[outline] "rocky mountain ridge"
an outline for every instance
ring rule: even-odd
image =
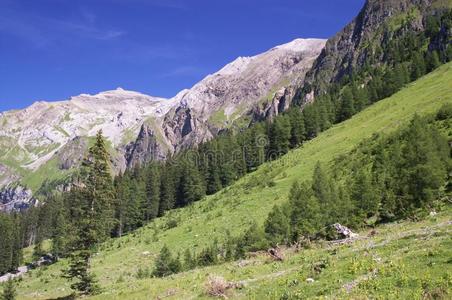
[[[18,182],[36,191],[45,179],[51,174],[68,172],[78,165],[96,132],[101,129],[108,140],[113,158],[112,162],[117,172],[154,159],[163,159],[167,155],[210,139],[222,130],[235,126],[244,126],[257,119],[270,118],[287,109],[297,86],[303,82],[304,76],[324,46],[326,40],[316,39],[298,39],[287,44],[276,47],[264,53],[250,57],[240,57],[217,72],[208,76],[188,90],[182,91],[170,99],[158,98],[119,88],[94,95],[82,94],[65,101],[51,102],[39,101],[25,109],[0,113],[0,187],[7,187]]]
[[[345,77],[356,73],[366,67],[380,67],[386,64],[388,55],[382,47],[393,39],[400,39],[400,37],[409,33],[417,33],[425,30],[428,16],[452,9],[452,2],[441,0],[367,0],[359,14],[351,22],[335,35],[328,40],[324,48],[306,76],[305,82],[297,92],[297,97],[304,101],[312,100],[314,96],[325,92],[332,83],[338,83]],[[451,32],[445,32],[443,46],[451,42]],[[429,48],[439,48],[441,45],[429,45]]]

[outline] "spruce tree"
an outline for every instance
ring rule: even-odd
[[[311,139],[317,136],[317,135],[320,131],[319,117],[318,112],[315,105],[313,104],[309,104],[304,107],[303,113],[303,117],[305,122],[305,127],[306,135],[307,139]]]
[[[174,184],[171,170],[167,163],[162,169],[161,177],[160,194],[159,216],[163,216],[166,211],[173,208],[175,204],[175,193],[176,193]]]
[[[160,195],[161,193],[160,188],[161,184],[160,171],[158,165],[155,163],[151,163],[147,170],[146,179],[147,179],[146,184],[146,198],[147,198],[144,216],[145,221],[147,222],[152,219],[158,216],[159,212],[160,200]]]
[[[213,194],[218,191],[222,188],[222,185],[220,177],[220,172],[219,167],[214,159],[212,159],[208,165],[207,178],[206,182],[207,186],[207,187],[206,191],[208,195]]]
[[[355,177],[355,180],[353,188],[353,199],[355,200],[359,215],[363,218],[367,218],[375,215],[378,211],[379,206],[380,202],[380,197],[378,192],[374,184],[370,175],[367,170],[361,169]]]
[[[301,183],[295,182],[291,189],[289,197],[289,204],[291,208],[290,219],[291,236],[293,240],[297,240],[301,236],[313,238],[320,228],[321,220],[319,204],[313,193],[312,188],[306,183]]]
[[[287,153],[289,150],[291,134],[291,128],[289,120],[286,116],[280,116],[275,118],[272,124],[269,125],[269,135],[268,133],[269,143],[267,157],[269,159],[274,159],[282,155]]]
[[[108,237],[113,226],[113,206],[114,202],[113,183],[111,175],[109,154],[108,153],[102,131],[99,131],[96,136],[96,140],[94,144],[89,150],[88,155],[82,165],[82,187],[81,191],[83,199],[86,203],[84,215],[89,221],[89,225],[93,232],[92,238],[96,242],[103,241]]]
[[[235,253],[236,259],[243,258],[247,252],[259,251],[268,248],[268,243],[265,237],[265,233],[262,227],[258,225],[254,220],[250,226],[241,237],[237,240]]]
[[[77,250],[72,252],[69,256],[69,267],[65,271],[63,275],[64,277],[73,280],[77,281],[71,284],[71,288],[79,292],[84,295],[92,295],[98,293],[100,289],[94,275],[89,272],[90,265],[91,251],[89,250]]]
[[[298,107],[293,107],[295,108],[290,109],[289,113],[290,123],[291,124],[290,143],[291,148],[295,148],[302,144],[302,143],[305,139],[306,133],[304,121],[302,112],[301,111]]]
[[[289,224],[289,220],[287,216],[279,206],[274,206],[272,210],[269,214],[265,222],[264,227],[265,234],[267,239],[273,247],[274,245],[281,243],[285,243],[289,236],[289,232],[290,228]]]
[[[427,53],[426,60],[426,67],[428,72],[430,72],[434,70],[441,65],[441,62],[439,56],[438,51],[434,50]]]
[[[323,219],[322,221],[326,226],[338,221],[337,220],[337,207],[335,191],[333,187],[333,183],[323,168],[319,161],[317,163],[314,170],[313,177],[312,188],[314,195],[317,199],[319,203],[320,210],[322,211]]]
[[[67,225],[67,217],[62,208],[55,217],[52,235],[51,234],[52,242],[51,252],[53,256],[56,260],[66,255],[66,244],[67,240],[66,238],[68,226]]]
[[[221,165],[219,173],[220,173],[220,177],[221,181],[223,187],[229,186],[237,177],[237,174],[236,169],[234,165],[234,161],[230,162],[226,162]]]
[[[341,99],[341,106],[339,112],[339,121],[343,121],[348,119],[355,114],[355,110],[354,103],[353,95],[350,89],[351,88],[345,88],[342,94]]]
[[[173,274],[175,270],[174,269],[175,266],[173,258],[171,252],[168,247],[164,245],[161,250],[160,253],[155,262],[154,271],[153,269],[152,275],[156,277],[164,277]]]
[[[72,190],[76,200],[73,204],[73,210],[79,217],[74,220],[73,229],[74,237],[69,248],[73,251],[69,257],[69,268],[64,272],[64,276],[72,280],[77,280],[70,286],[75,290],[79,291],[82,294],[92,294],[98,291],[98,287],[93,275],[89,273],[91,253],[96,245],[108,237],[113,226],[113,185],[109,165],[109,157],[101,131],[99,131],[96,137],[95,144],[89,149],[89,153],[82,165],[82,176],[78,187]]]
[[[12,222],[14,225],[13,234],[11,264],[11,268],[12,270],[16,270],[21,266],[23,259],[23,231],[21,219],[19,215],[20,214],[15,214],[13,213],[11,217],[12,217]]]
[[[426,68],[424,59],[422,54],[418,51],[414,54],[412,61],[411,68],[411,80],[416,80],[421,77],[426,73]]]
[[[11,216],[0,213],[0,274],[2,274],[11,271],[12,267],[13,247],[14,239],[14,229],[12,225]]]
[[[196,261],[193,256],[190,250],[190,249],[187,248],[184,253],[184,262],[183,266],[184,270],[191,270],[196,267]]]
[[[199,171],[192,158],[188,158],[183,162],[182,169],[180,175],[179,189],[178,202],[178,206],[182,207],[201,199],[205,194],[205,187],[203,179]]]
[[[15,283],[13,279],[9,279],[4,286],[3,291],[1,295],[0,300],[12,300],[16,299],[17,292],[16,291]]]
[[[450,150],[446,148],[447,143],[446,139],[436,130],[430,128],[425,120],[416,115],[411,122],[409,127],[404,137],[406,141],[403,148],[402,153],[403,164],[401,166],[401,180],[400,185],[405,195],[402,209],[410,214],[414,209],[426,207],[431,201],[437,197],[437,192],[439,188],[445,185],[445,180],[447,177],[447,171],[446,167],[450,160]]]
[[[125,227],[127,231],[132,231],[143,225],[145,218],[147,209],[146,206],[147,200],[144,182],[135,178],[132,178],[129,183],[129,195],[127,199],[126,212],[126,220]]]

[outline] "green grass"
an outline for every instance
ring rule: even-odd
[[[221,127],[219,126],[223,126],[227,123],[228,119],[226,115],[225,116],[225,111],[223,108],[213,113],[209,119],[209,123],[210,122],[215,125]]]
[[[27,172],[25,176],[22,178],[21,183],[33,191],[37,191],[41,187],[45,180],[51,181],[61,179],[71,173],[67,170],[61,170],[59,167],[59,162],[57,157],[53,157],[48,161],[41,166],[35,171],[31,172],[31,171]]]
[[[423,240],[397,238],[397,234],[420,229],[424,226],[438,224],[450,219],[451,214],[448,210],[436,221],[427,220],[420,223],[391,224],[377,230],[381,233],[372,239],[360,241],[350,247],[339,247],[338,254],[332,256],[328,248],[318,244],[315,249],[296,254],[290,254],[284,263],[267,262],[265,258],[258,258],[248,266],[240,268],[234,263],[200,269],[162,279],[136,279],[134,275],[140,267],[153,267],[153,261],[162,246],[166,244],[176,252],[189,248],[199,251],[216,238],[221,242],[229,231],[233,236],[245,230],[253,219],[262,224],[273,205],[286,201],[289,189],[293,181],[299,179],[310,179],[316,161],[330,163],[335,157],[346,154],[364,140],[379,132],[391,132],[404,125],[417,113],[423,115],[435,112],[445,103],[452,103],[452,62],[412,84],[392,97],[379,102],[345,122],[337,125],[277,161],[265,164],[253,173],[246,176],[231,186],[186,208],[173,211],[128,236],[109,241],[102,245],[93,260],[93,270],[105,291],[97,299],[150,299],[163,295],[173,288],[176,293],[172,299],[197,298],[203,295],[204,283],[209,273],[217,274],[231,280],[258,278],[242,290],[232,291],[236,297],[258,299],[272,298],[271,292],[278,298],[284,291],[296,293],[301,291],[311,298],[322,294],[348,298],[341,290],[341,285],[368,273],[371,268],[379,268],[384,276],[377,277],[378,287],[364,282],[351,291],[355,298],[366,293],[379,293],[391,289],[401,293],[402,297],[420,294],[420,286],[444,285],[444,282],[435,284],[451,266],[444,258],[450,255],[451,245],[447,235],[450,226],[443,227],[436,233]],[[60,278],[60,269],[65,265],[64,260],[43,270],[34,271],[20,283],[19,299],[43,299],[59,297],[69,294],[69,283]],[[313,263],[324,258],[329,258],[329,268],[317,276],[314,284],[308,285],[305,280]],[[437,251],[431,257],[432,265],[429,269],[424,266],[425,260],[415,260],[425,249]],[[395,234],[389,243],[371,250],[366,250],[369,244],[385,240]],[[171,219],[176,219],[179,226],[166,230],[166,223]],[[377,255],[384,260],[384,264],[376,266],[371,258]],[[396,287],[391,283],[391,276],[402,282]],[[422,282],[423,275],[431,277],[430,282]],[[412,245],[414,252],[403,252]],[[285,271],[282,276],[274,276],[280,271]],[[142,254],[146,251],[150,251],[149,257]],[[394,272],[399,269],[401,274]]]

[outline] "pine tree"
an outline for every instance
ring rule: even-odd
[[[266,160],[266,148],[268,145],[268,137],[263,123],[258,123],[246,132],[244,139],[243,147],[244,157],[248,172],[252,172]]]
[[[214,241],[213,244],[206,248],[201,251],[197,257],[196,261],[198,266],[205,266],[214,265],[218,263],[218,257],[219,251],[217,243],[217,241]]]
[[[269,132],[268,136],[269,140],[269,145],[267,155],[267,159],[274,159],[282,155],[287,153],[289,150],[291,134],[291,129],[289,119],[285,116],[280,116],[275,118],[273,122],[269,127]]]
[[[146,205],[147,201],[146,192],[146,187],[144,182],[139,179],[135,178],[131,178],[129,185],[129,194],[126,200],[127,201],[126,208],[126,215],[125,230],[130,231],[134,230],[140,227],[144,224],[147,209]]]
[[[14,241],[14,229],[12,225],[11,217],[0,213],[0,275],[12,270],[13,243]]]
[[[73,280],[76,279],[77,281],[71,284],[71,288],[85,295],[90,295],[98,293],[100,289],[94,276],[94,275],[89,272],[90,264],[90,259],[91,255],[90,250],[76,250],[69,255],[69,268],[63,272],[63,277]]]
[[[82,172],[81,183],[79,187],[73,188],[72,192],[74,193],[73,212],[79,217],[74,219],[73,230],[74,237],[70,246],[72,252],[69,258],[69,268],[64,272],[64,276],[72,280],[77,280],[70,286],[83,294],[92,294],[98,292],[98,287],[93,275],[89,273],[91,252],[96,244],[106,239],[113,227],[113,183],[111,177],[109,166],[109,157],[101,131],[97,134],[95,144],[90,148],[87,156],[82,165]]]
[[[52,245],[51,252],[54,258],[57,260],[61,257],[64,257],[66,253],[66,245],[67,223],[67,219],[62,208],[55,217],[53,228],[53,231],[51,236],[52,240]]]
[[[313,238],[320,228],[320,210],[318,202],[314,195],[311,187],[306,183],[301,183],[295,182],[291,189],[289,197],[289,204],[291,208],[290,217],[290,223],[292,239],[295,240],[302,236]]]
[[[146,198],[147,198],[144,215],[144,218],[146,222],[158,216],[159,212],[160,200],[161,191],[160,190],[161,185],[160,172],[158,165],[156,163],[152,163],[148,168],[146,176],[147,177],[146,186]]]
[[[23,231],[21,219],[20,220],[19,214],[15,214],[13,213],[11,217],[13,218],[12,221],[14,227],[13,232],[12,250],[11,263],[11,268],[12,270],[16,270],[21,266],[23,259],[23,234],[22,236]]]
[[[177,204],[181,207],[185,206],[201,199],[205,194],[205,187],[203,179],[197,167],[192,159],[188,158],[183,162],[182,169],[180,174],[179,191],[178,199]]]
[[[211,195],[220,190],[222,187],[220,176],[220,171],[219,169],[216,161],[212,159],[208,165],[207,178],[207,194]]]
[[[295,148],[302,144],[306,137],[305,136],[306,134],[304,120],[303,115],[301,111],[298,107],[295,107],[291,109],[290,108],[289,115],[291,127],[291,133],[290,142],[291,148]]]
[[[440,66],[441,64],[438,52],[436,51],[430,51],[432,52],[428,52],[426,58],[426,67],[428,72],[430,72],[434,70]]]
[[[113,227],[113,205],[114,201],[113,184],[109,162],[109,155],[106,149],[105,141],[101,130],[97,134],[95,144],[90,148],[87,156],[82,165],[82,187],[81,192],[83,197],[82,201],[86,201],[85,212],[85,216],[89,221],[89,225],[94,234],[93,238],[95,242],[102,241],[110,235],[110,232]]]
[[[331,180],[324,170],[321,164],[318,161],[314,170],[312,188],[314,195],[318,200],[320,209],[323,213],[323,222],[325,226],[330,225],[335,222],[337,222],[337,209],[336,205],[335,192],[333,188],[333,184]]]
[[[277,244],[286,242],[289,236],[289,231],[290,229],[289,224],[289,220],[287,216],[279,206],[274,206],[272,210],[269,214],[264,225],[264,229],[266,237],[272,246],[274,246]]]
[[[339,112],[339,121],[343,121],[348,119],[355,114],[354,102],[353,95],[350,89],[351,88],[345,88],[342,94],[341,99],[341,106]]]
[[[166,211],[173,208],[175,204],[175,193],[176,193],[174,184],[172,176],[171,169],[167,163],[162,169],[161,177],[160,194],[159,216],[163,216]]]
[[[221,181],[223,187],[229,186],[237,177],[237,174],[236,169],[234,165],[234,162],[226,162],[221,165],[219,173],[220,173],[220,177]]]
[[[400,185],[405,195],[404,207],[400,208],[407,212],[412,213],[413,209],[426,207],[432,200],[436,198],[436,194],[440,187],[445,185],[445,178],[447,178],[447,171],[445,167],[450,160],[450,153],[446,147],[447,143],[445,139],[437,131],[430,128],[425,120],[416,115],[413,119],[404,137],[406,141],[402,153],[403,164],[401,166],[401,180]]]
[[[184,270],[191,270],[195,268],[196,266],[196,261],[193,256],[190,250],[190,249],[187,248],[184,253],[184,262],[183,267],[184,265]]]
[[[355,211],[355,207],[353,202],[350,196],[350,194],[347,188],[341,185],[339,185],[338,189],[337,187],[338,199],[336,209],[337,222],[346,226],[357,227],[358,223],[356,220]]]
[[[355,177],[355,179],[352,196],[356,203],[359,213],[362,218],[367,218],[372,216],[376,214],[378,210],[380,198],[374,184],[368,171],[361,169]]]
[[[426,68],[424,59],[421,53],[420,52],[416,52],[413,56],[411,67],[411,80],[416,80],[421,77],[426,73]]]
[[[307,139],[311,139],[317,136],[317,135],[320,131],[319,118],[318,112],[314,104],[309,104],[304,107],[303,114],[304,119],[305,123],[305,127],[306,135]]]
[[[253,221],[249,228],[245,232],[242,237],[239,238],[236,244],[235,255],[235,259],[243,258],[247,252],[251,252],[266,249],[268,245],[263,228]]]
[[[155,266],[152,275],[156,277],[164,277],[173,274],[175,270],[174,269],[175,266],[173,258],[171,253],[169,249],[165,244],[161,249],[160,253],[155,262]]]
[[[42,246],[42,241],[39,241],[34,245],[33,250],[32,257],[34,261],[36,261],[40,259],[44,254],[44,252]]]
[[[127,223],[127,206],[130,193],[128,182],[129,179],[127,174],[121,174],[116,178],[114,183],[115,191],[115,218],[116,222],[115,227],[113,231],[114,236],[119,237],[123,235],[125,231],[125,227]]]
[[[1,295],[0,299],[3,300],[12,300],[16,299],[17,292],[16,291],[15,283],[13,279],[9,279],[6,283],[4,287],[3,292]]]

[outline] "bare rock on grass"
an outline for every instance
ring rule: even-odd
[[[223,277],[210,275],[205,285],[206,294],[213,297],[228,299],[228,298],[226,294],[227,290],[230,288],[230,283],[227,282]]]
[[[336,232],[344,238],[353,238],[358,237],[358,234],[355,233],[347,227],[342,225],[338,223],[336,223],[332,225]]]

